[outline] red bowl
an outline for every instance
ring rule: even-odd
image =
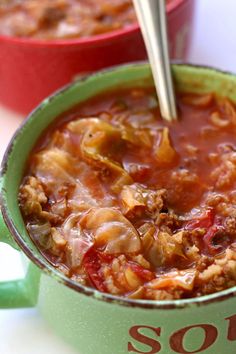
[[[0,36],[0,102],[14,110],[25,114],[35,107],[41,100],[49,95],[54,91],[74,79],[77,75],[122,63],[146,59],[146,52],[138,24],[134,24],[128,28],[111,32],[109,33],[81,39],[51,40],[49,41],[2,36]],[[195,0],[172,0],[167,5],[170,51],[172,59],[184,59],[186,55],[190,40],[192,31],[194,6]]]

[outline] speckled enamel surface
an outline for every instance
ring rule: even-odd
[[[42,131],[62,112],[94,95],[114,87],[149,86],[152,82],[150,70],[147,64],[134,64],[99,73],[79,81],[46,100],[35,110],[13,138],[5,155],[3,163],[0,183],[1,193],[1,209],[6,225],[0,222],[1,237],[5,235],[4,241],[14,246],[18,245],[31,261],[26,280],[17,284],[9,283],[0,289],[0,307],[14,307],[38,305],[42,314],[55,330],[83,354],[92,354],[161,353],[165,354],[172,353],[234,353],[236,349],[236,301],[234,297],[235,288],[201,298],[160,302],[161,301],[127,300],[109,295],[104,295],[93,289],[85,288],[68,279],[58,272],[44,260],[28,236],[17,203],[18,189],[27,156]],[[236,76],[206,68],[182,65],[175,65],[173,69],[176,85],[181,90],[196,92],[206,92],[213,91],[227,96],[236,102]]]

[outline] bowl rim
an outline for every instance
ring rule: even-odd
[[[3,219],[11,234],[11,236],[27,257],[45,273],[64,285],[86,296],[92,297],[93,299],[128,307],[151,309],[167,310],[174,309],[189,308],[195,306],[201,306],[235,297],[236,293],[236,286],[225,290],[208,295],[188,299],[168,300],[151,300],[131,299],[120,296],[111,295],[107,293],[103,293],[93,288],[88,287],[75,282],[53,267],[50,268],[46,259],[41,254],[41,257],[37,257],[20,235],[8,210],[6,196],[6,192],[3,187],[0,191],[0,209],[2,213]],[[14,148],[15,142],[18,137],[24,129],[28,121],[46,105],[44,101],[32,111],[15,132],[10,141],[6,149],[1,163],[0,174],[0,183],[3,179],[8,169],[8,158],[11,154],[12,149]],[[101,74],[105,74],[123,68],[141,67],[144,65],[148,66],[147,62],[135,62],[131,63],[115,66],[100,71],[82,78],[79,82],[83,82],[92,78],[101,77]],[[236,74],[218,69],[210,66],[201,65],[197,65],[190,63],[185,63],[177,61],[174,61],[175,66],[183,66],[189,68],[201,69],[233,77],[234,77],[236,83]],[[49,103],[56,98],[72,87],[76,85],[76,81],[63,87],[55,92],[45,100]]]
[[[80,48],[89,46],[102,44],[102,43],[107,41],[114,42],[118,39],[124,39],[128,36],[131,36],[141,31],[137,22],[127,26],[127,27],[101,34],[88,37],[79,38],[57,39],[53,39],[49,40],[39,39],[24,37],[18,37],[14,36],[0,35],[0,42],[10,43],[17,44],[34,46],[39,47],[60,47],[75,46],[79,45]],[[188,2],[194,0],[171,0],[167,5],[167,11],[168,15],[172,14],[178,8]]]

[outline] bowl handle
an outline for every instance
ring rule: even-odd
[[[0,282],[0,309],[20,308],[27,307],[32,307],[36,305],[37,299],[38,288],[39,280],[39,272],[32,262],[31,264],[30,262],[25,278],[10,281],[6,281]],[[0,241],[8,244],[15,249],[19,249],[15,242],[13,240],[6,226],[0,211]]]

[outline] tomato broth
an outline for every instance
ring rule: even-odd
[[[121,90],[101,95],[82,104],[60,117],[57,121],[38,142],[29,159],[19,194],[19,202],[29,234],[48,261],[74,281],[114,295],[138,299],[165,300],[195,297],[216,292],[236,285],[236,189],[236,112],[234,104],[228,98],[216,96],[212,93],[201,95],[189,93],[177,94],[178,121],[169,123],[161,119],[158,102],[153,88],[145,89],[134,88],[127,90]]]

